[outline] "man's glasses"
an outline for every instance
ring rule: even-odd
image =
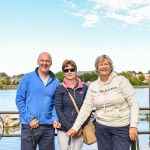
[[[63,71],[64,73],[68,73],[70,71],[71,72],[75,72],[77,70],[74,68],[70,68],[68,69],[64,69]]]

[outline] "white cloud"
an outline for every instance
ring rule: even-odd
[[[82,17],[83,19],[83,26],[96,26],[100,24],[103,20],[104,19],[111,19],[111,21],[116,20],[121,21],[121,24],[123,24],[123,26],[132,25],[136,25],[150,28],[150,4],[150,0],[85,0],[86,6],[85,8],[85,5],[81,5],[75,4],[76,2],[75,0],[73,4],[73,2],[68,0],[65,0],[65,3],[67,7],[71,8],[73,9],[71,10],[75,12],[70,12],[71,15],[78,17]]]
[[[77,7],[77,5],[71,1],[63,0],[65,1],[63,1],[66,6],[71,9],[76,9]]]
[[[98,21],[99,23],[100,17],[97,15],[89,15],[91,14],[84,16],[84,23],[81,25],[86,26],[98,26]]]

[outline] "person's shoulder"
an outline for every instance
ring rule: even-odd
[[[94,89],[98,87],[99,87],[99,85],[98,80],[94,80],[96,81],[92,81],[89,85],[89,89]]]
[[[87,84],[82,82],[83,83],[83,87],[88,88],[88,85]]]
[[[60,85],[60,82],[58,78],[56,77],[54,77],[55,81],[59,83]]]
[[[116,80],[121,88],[122,87],[129,85],[128,86],[132,85],[131,84],[128,78],[127,78],[122,75],[118,75],[116,76]]]
[[[23,75],[23,78],[27,78],[30,77],[36,73],[35,71],[31,71],[33,72],[28,72]]]
[[[128,79],[122,75],[116,75],[116,77],[119,82],[128,81]]]
[[[95,86],[93,85],[98,84],[98,80],[96,80],[92,82],[91,81],[90,86]]]
[[[62,92],[66,90],[62,84],[60,83],[57,88],[56,91],[57,92]]]
[[[23,75],[20,81],[22,83],[32,81],[30,80],[35,79],[35,76],[33,76],[35,73],[35,71],[31,71],[33,72],[28,72]]]
[[[59,84],[57,88],[61,89],[65,89],[62,83],[59,82]]]

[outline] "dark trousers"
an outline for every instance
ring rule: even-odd
[[[128,126],[118,127],[113,127],[102,125],[96,122],[95,125],[96,123],[96,133],[98,148],[98,150],[128,150],[130,149],[131,141],[129,137],[129,124]]]
[[[40,125],[38,128],[32,129],[31,128],[29,125],[22,125],[21,134],[21,150],[36,150],[37,145],[39,146],[39,150],[55,150],[54,144],[55,130],[52,126],[53,125],[49,126]]]

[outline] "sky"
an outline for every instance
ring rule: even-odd
[[[37,58],[40,53],[46,51],[52,55],[53,63],[50,69],[55,73],[62,70],[61,69],[62,64],[65,59],[72,59],[77,63],[78,71],[91,71],[95,70],[94,64],[97,57],[104,54],[108,55],[112,59],[115,71],[119,72],[126,71],[133,71],[147,73],[150,69],[150,0],[0,0],[0,72],[4,72],[8,75],[11,76],[32,71],[37,67]]]

